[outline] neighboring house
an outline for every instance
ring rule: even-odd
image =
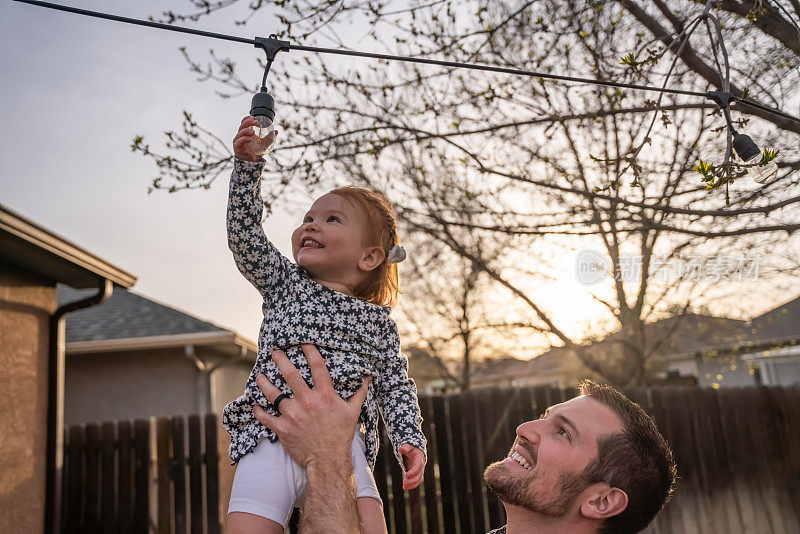
[[[650,384],[675,385],[698,384],[702,386],[723,387],[767,384],[772,385],[800,385],[800,297],[749,321],[743,321],[688,313],[656,321],[646,326],[646,335],[653,354],[649,362]],[[477,371],[472,380],[473,387],[510,387],[543,385],[564,388],[575,385],[579,377],[589,375],[576,356],[561,348],[555,348],[528,361],[509,358],[498,360]],[[618,331],[599,341],[580,348],[597,357],[616,350],[622,335]]]
[[[8,208],[0,204],[0,374],[4,382],[0,392],[0,533],[28,533],[55,532],[59,523],[62,453],[64,356],[63,352],[64,316],[77,308],[95,305],[117,288],[132,286],[136,280],[134,276]],[[58,306],[56,287],[58,282],[77,288],[95,288],[85,292],[89,296],[68,306]]]
[[[800,296],[744,324],[744,335],[734,342],[714,347],[710,350],[696,351],[694,358],[698,365],[698,376],[702,384],[717,382],[721,385],[734,385],[734,381],[746,385],[756,384],[789,386],[800,385]],[[718,379],[714,371],[717,371],[722,378]]]
[[[67,319],[66,338],[66,386],[65,423],[70,424],[98,421],[196,414],[220,413],[225,404],[240,395],[256,357],[257,348],[255,343],[234,332],[129,291],[117,290],[108,300],[98,306],[71,314]],[[82,297],[85,292],[59,286],[59,302],[68,302]]]
[[[409,375],[415,382],[418,394],[430,394],[457,391],[452,382],[446,378],[446,374],[442,367],[442,363],[432,356],[424,349],[412,346],[403,351],[408,358],[408,365]]]
[[[530,360],[523,360],[512,357],[508,357],[485,363],[482,367],[474,373],[471,379],[471,388],[497,387],[501,388],[514,387],[527,387],[548,386],[558,388],[565,388],[570,386],[564,364],[567,356],[563,349],[556,348]]]

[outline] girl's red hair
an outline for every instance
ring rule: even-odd
[[[366,246],[378,246],[382,248],[386,256],[398,242],[397,227],[392,205],[383,194],[370,189],[354,186],[343,186],[329,192],[345,198],[363,210],[367,218],[365,233]],[[366,280],[359,286],[355,288],[355,296],[375,304],[394,307],[400,294],[397,263],[389,264],[384,260],[380,265],[370,272]]]

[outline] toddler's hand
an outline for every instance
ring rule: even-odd
[[[405,443],[400,446],[399,451],[403,457],[405,469],[403,484],[403,489],[409,490],[417,487],[422,480],[425,463],[425,455],[423,451],[411,444]]]
[[[255,130],[252,128],[258,124],[255,118],[251,116],[246,116],[242,121],[238,131],[233,140],[233,145],[234,155],[241,160],[254,162],[261,160],[261,154],[256,152],[257,146],[253,141],[256,137]],[[277,130],[274,135],[277,136]]]

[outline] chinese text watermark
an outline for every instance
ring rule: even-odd
[[[709,256],[691,255],[677,257],[655,256],[651,258],[648,277],[672,282],[676,280],[718,282],[728,281],[737,282],[758,280],[761,257],[734,254]],[[627,282],[638,281],[643,274],[643,255],[621,254],[616,268],[613,267],[611,260],[596,250],[584,249],[577,253],[575,269],[578,281],[585,285],[592,285],[610,277],[616,280]]]

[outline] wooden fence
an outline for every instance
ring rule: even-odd
[[[211,414],[202,418],[198,415],[151,420],[123,421],[71,426],[65,432],[62,511],[62,533],[104,533],[214,534],[220,534],[217,429],[216,415]]]
[[[795,534],[800,532],[800,388],[763,387],[755,388],[705,389],[687,388],[632,389],[624,392],[648,412],[674,448],[679,475],[675,496],[646,532],[653,534]],[[375,474],[384,505],[390,534],[461,534],[484,533],[505,523],[503,507],[482,483],[484,466],[507,455],[517,425],[538,416],[549,406],[568,399],[576,392],[542,388],[470,392],[464,395],[424,396],[420,398],[429,453],[423,484],[412,492],[394,491],[402,485],[402,474],[388,447],[382,447]]]
[[[647,531],[651,534],[794,534],[800,531],[800,388],[761,387],[712,390],[693,388],[632,389],[624,392],[648,411],[675,451],[679,474],[675,496]],[[64,532],[219,533],[216,422],[213,414],[202,420],[197,417],[167,419],[69,427],[65,455]],[[517,425],[540,415],[548,406],[565,401],[576,393],[546,388],[483,390],[462,395],[420,396],[429,457],[421,487],[409,492],[402,490],[402,473],[384,437],[375,472],[390,534],[481,534],[504,523],[503,505],[483,486],[482,473],[488,463],[506,457]]]

